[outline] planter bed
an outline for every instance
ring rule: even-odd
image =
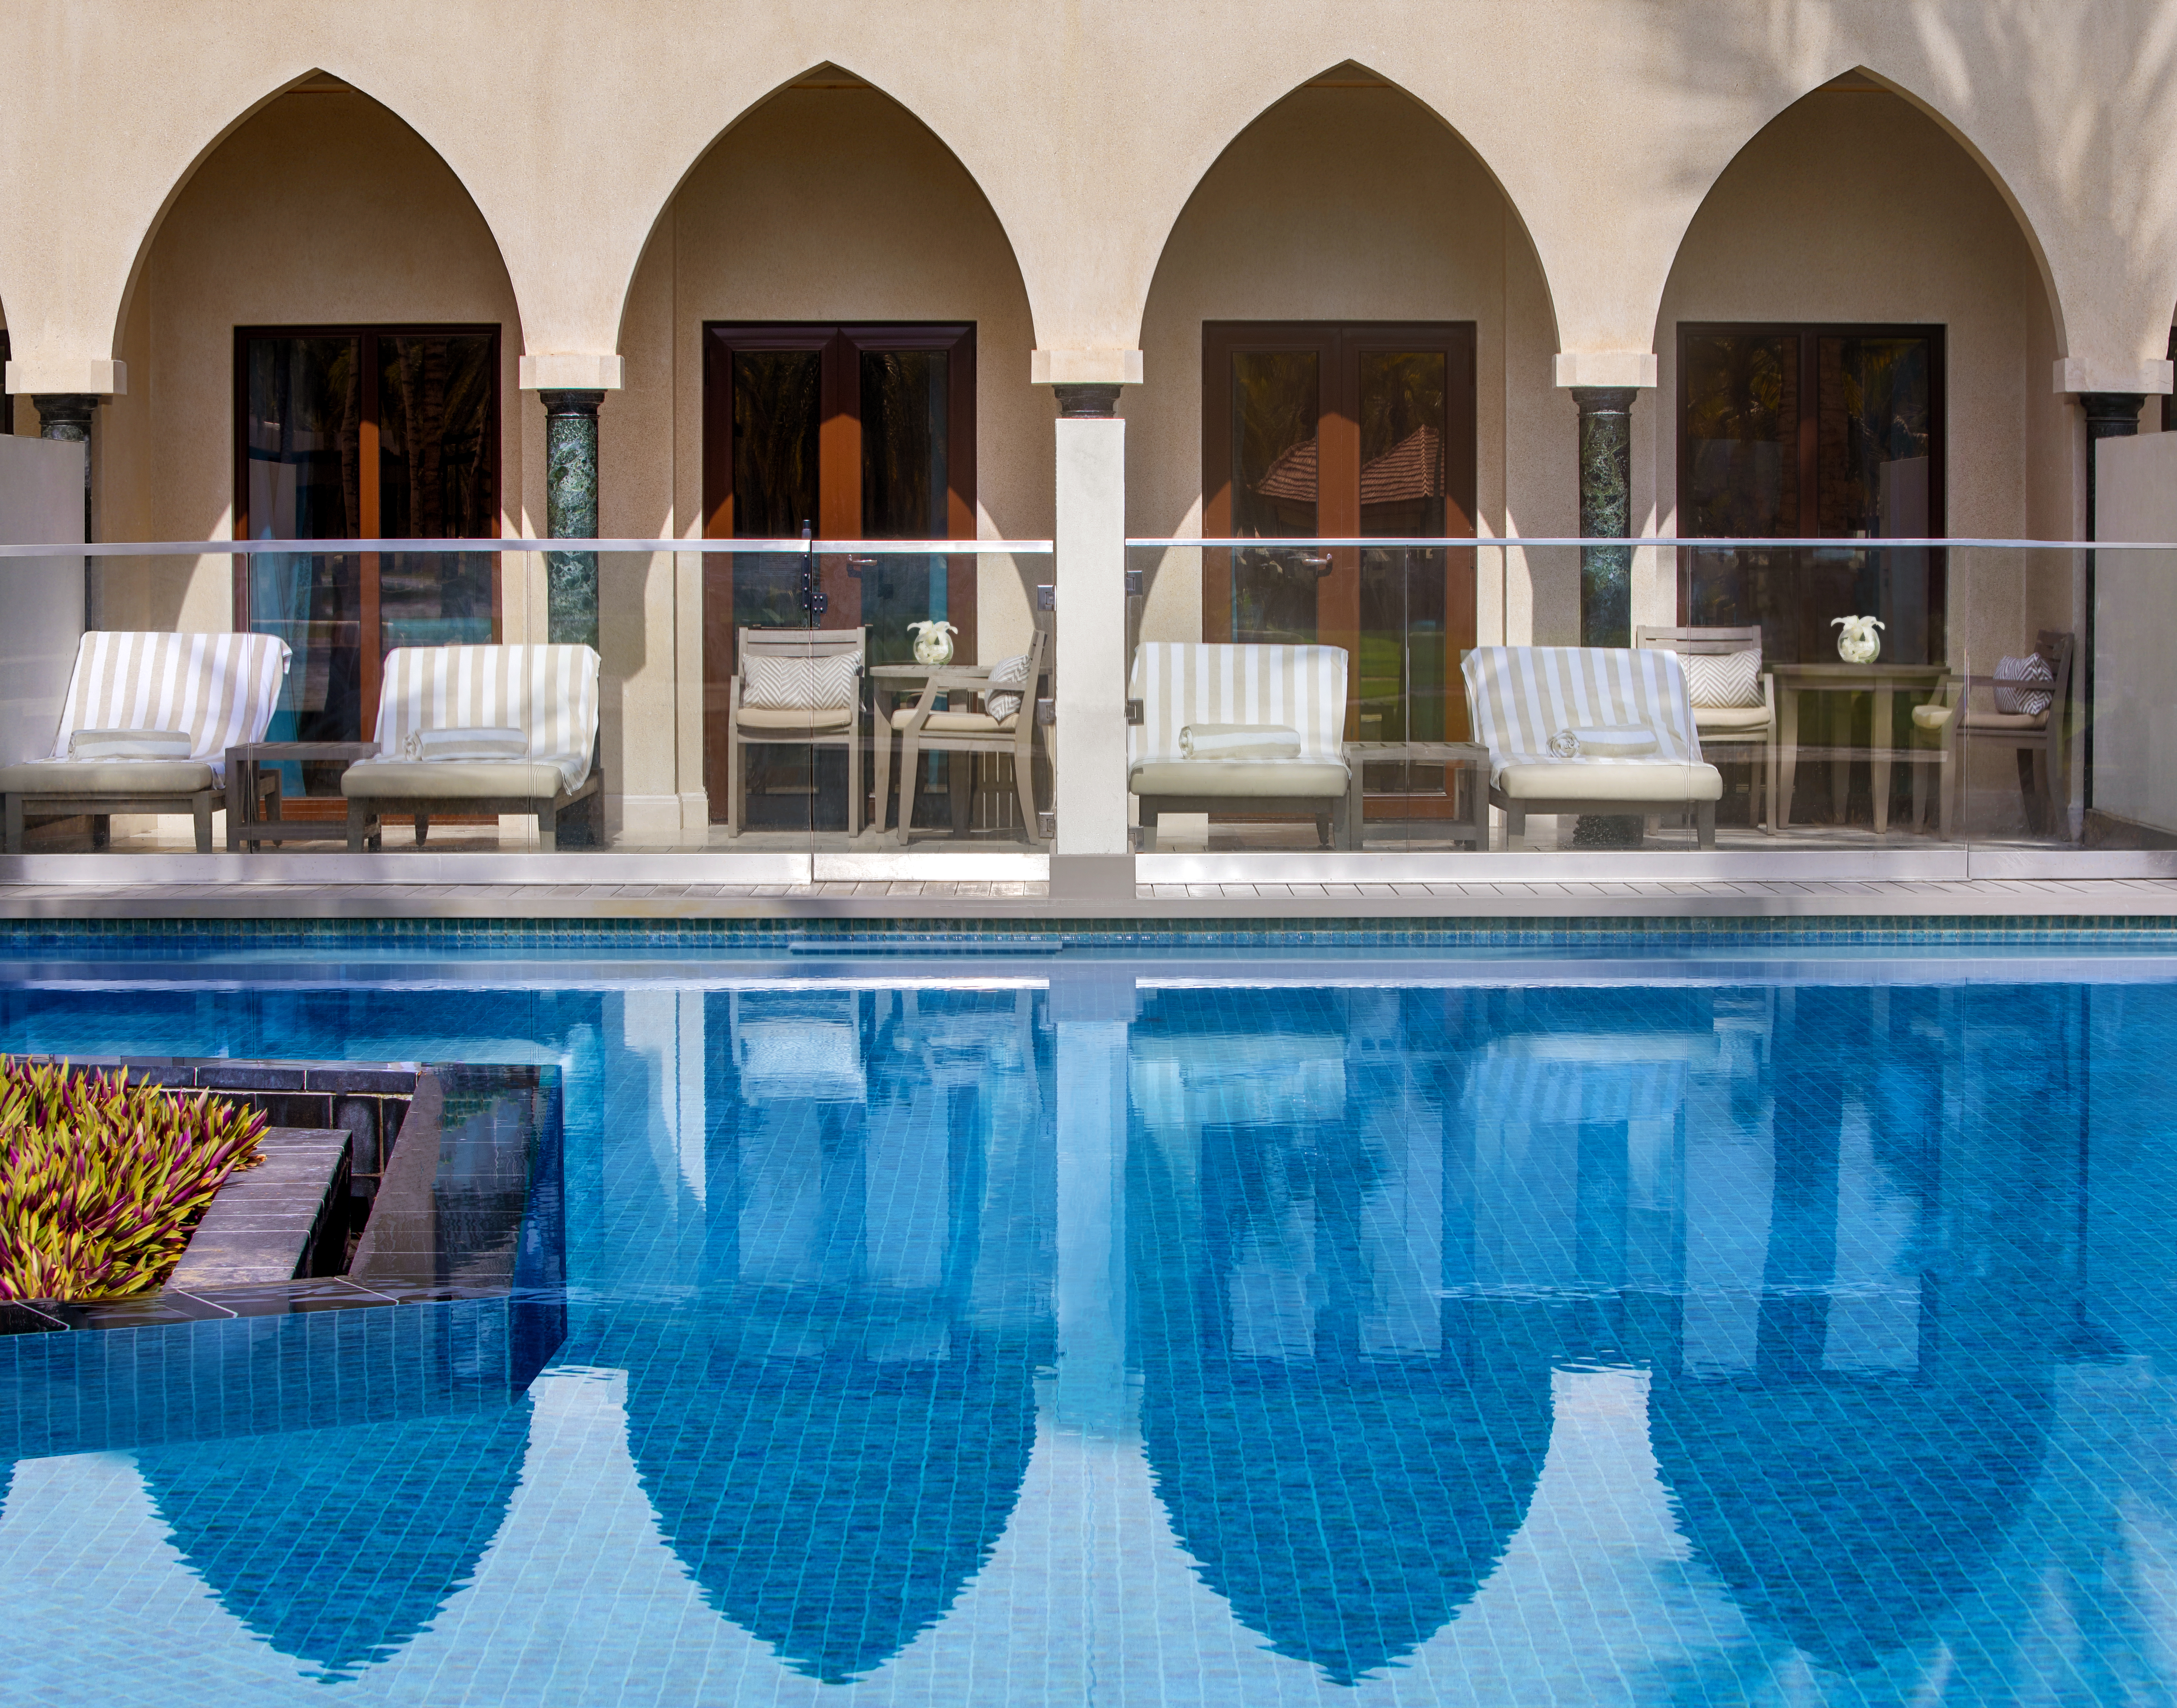
[[[265,1163],[231,1177],[198,1228],[216,1240],[193,1271],[195,1241],[165,1288],[131,1298],[93,1301],[0,1301],[0,1460],[501,1405],[522,1390],[566,1333],[559,1071],[553,1067],[191,1061],[81,1061],[177,1088],[214,1089],[272,1116],[317,1116],[318,1124],[268,1137]],[[223,1263],[276,1264],[283,1248],[305,1269],[322,1265],[345,1272],[245,1281],[216,1276]],[[87,1391],[133,1395],[123,1415],[81,1416],[74,1396]],[[263,1174],[266,1183],[232,1198],[236,1187]],[[117,1384],[109,1372],[117,1359],[130,1374]],[[250,1231],[276,1236],[245,1251]]]

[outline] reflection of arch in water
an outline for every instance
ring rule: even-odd
[[[502,1522],[527,1449],[530,1407],[526,1399],[505,1411],[458,1417],[414,1420],[139,1449],[137,1466],[177,1548],[227,1610],[277,1651],[314,1664],[325,1682],[350,1678],[390,1656],[427,1627],[455,1592],[466,1585]]]
[[[1034,1439],[1034,1377],[1048,1299],[1021,1284],[1037,1228],[1023,1160],[1040,1104],[1027,992],[796,989],[749,990],[711,999],[703,1209],[706,1282],[684,1356],[637,1365],[629,1390],[630,1448],[664,1536],[714,1608],[807,1677],[841,1683],[876,1669],[945,1614],[1009,1522]]]
[[[746,1305],[680,1358],[641,1363],[630,1380],[629,1413],[632,1456],[665,1538],[717,1613],[771,1646],[794,1671],[832,1683],[873,1672],[941,1617],[988,1558],[1016,1503],[1034,1438],[1034,1350],[1020,1340],[971,1328],[926,1305],[903,1300],[844,1301],[810,1291]]]
[[[1686,1536],[1755,1623],[1790,1640],[1819,1666],[1858,1673],[1918,1641],[1972,1589],[2038,1480],[2052,1417],[2054,1356],[2069,1319],[2070,1116],[2054,1023],[2037,1023],[2032,993],[2007,993],[1988,1025],[1971,1026],[1953,992],[1801,988],[1778,1024],[1775,1061],[1774,1184],[1755,1334],[1742,1367],[1705,1376],[1661,1360],[1650,1400],[1650,1441]],[[1870,1203],[1876,1176],[1913,1204],[1917,1224],[1896,1282],[1918,1300],[1912,1338],[1889,1348],[1893,1368],[1869,1370],[1869,1348],[1840,1333],[1849,1302],[1837,1286],[1841,1252],[1869,1241],[1841,1216],[1841,1203]],[[1869,1117],[1863,1154],[1843,1142],[1855,1100]],[[1974,1052],[1960,1069],[1958,1040]]]
[[[1650,1401],[1652,1446],[1688,1537],[1754,1623],[1784,1636],[1820,1666],[1855,1673],[1912,1644],[1970,1588],[2038,1475],[2052,1407],[2048,1384],[1989,1376],[1928,1389],[1879,1378],[1834,1376],[1766,1387],[1727,1380],[1658,1382]]]
[[[1345,1685],[1418,1648],[1471,1598],[1524,1520],[1550,1438],[1550,1338],[1517,1308],[1466,1301],[1442,1307],[1443,1228],[1437,1227],[1427,1322],[1388,1323],[1381,1302],[1413,1279],[1393,1272],[1431,1236],[1415,1222],[1443,1214],[1445,1107],[1439,1084],[1429,1131],[1415,1130],[1424,1086],[1411,1084],[1394,1105],[1378,1054],[1367,1071],[1378,1083],[1366,1102],[1349,1097],[1363,1071],[1340,1032],[1219,1034],[1168,994],[1134,1036],[1130,1067],[1139,1127],[1127,1163],[1144,1441],[1157,1491],[1203,1579],[1276,1652],[1312,1662]],[[1372,1032],[1399,1025],[1394,1014],[1374,1017]]]

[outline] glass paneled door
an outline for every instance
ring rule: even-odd
[[[496,327],[335,328],[241,328],[237,334],[236,537],[245,538],[343,541],[499,537],[499,335]],[[382,658],[394,646],[490,642],[499,635],[498,558],[488,554],[350,551],[264,554],[235,559],[236,628],[281,636],[294,653],[268,739],[354,741],[374,736]],[[340,763],[288,768],[289,815],[309,816],[294,795],[336,795]]]
[[[1386,545],[1243,548],[1204,554],[1203,632],[1209,641],[1336,645],[1349,653],[1346,740],[1376,745],[1363,762],[1370,820],[1448,817],[1444,768],[1414,748],[1466,739],[1467,721],[1458,662],[1476,637],[1473,551],[1389,542],[1469,538],[1475,533],[1475,395],[1473,324],[1206,323],[1204,330],[1204,498],[1208,537],[1386,540]]]
[[[1836,538],[1836,550],[1689,550],[1680,586],[1681,622],[1698,626],[1760,626],[1765,658],[1784,663],[1835,659],[1837,616],[1874,614],[1884,623],[1882,657],[1901,663],[1942,663],[1945,655],[1945,556],[1926,548],[1871,548],[1850,543],[1870,538],[1939,537],[1944,532],[1943,336],[1940,327],[1758,326],[1685,325],[1679,328],[1679,531],[1685,537]]]
[[[723,553],[705,559],[705,770],[712,821],[728,822],[734,788],[728,699],[739,665],[737,637],[743,630],[865,630],[870,667],[901,667],[914,661],[914,624],[950,623],[955,660],[977,662],[974,557],[824,551],[822,541],[940,541],[974,537],[974,328],[970,325],[709,325],[706,327],[705,537],[714,539],[816,541],[816,551]],[[843,745],[749,744],[744,733],[743,827],[753,832],[846,831],[849,766]],[[872,823],[876,771],[867,750],[859,771],[864,802],[854,821]],[[865,728],[884,688],[865,684],[856,728]]]

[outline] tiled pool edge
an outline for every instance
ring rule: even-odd
[[[338,952],[412,947],[439,951],[525,949],[614,952],[645,948],[794,951],[859,943],[908,952],[1249,947],[1557,947],[1629,944],[1719,947],[1908,942],[2126,941],[2177,945],[2177,915],[2131,914],[1716,915],[1661,914],[1530,917],[1220,917],[1195,924],[1135,919],[904,918],[901,919],[229,918],[87,919],[0,924],[0,958],[85,952],[194,954],[216,948]]]

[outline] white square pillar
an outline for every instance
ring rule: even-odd
[[[1117,385],[1061,385],[1056,430],[1056,718],[1053,764],[1056,857],[1129,857],[1125,714],[1125,422],[1115,415]]]

